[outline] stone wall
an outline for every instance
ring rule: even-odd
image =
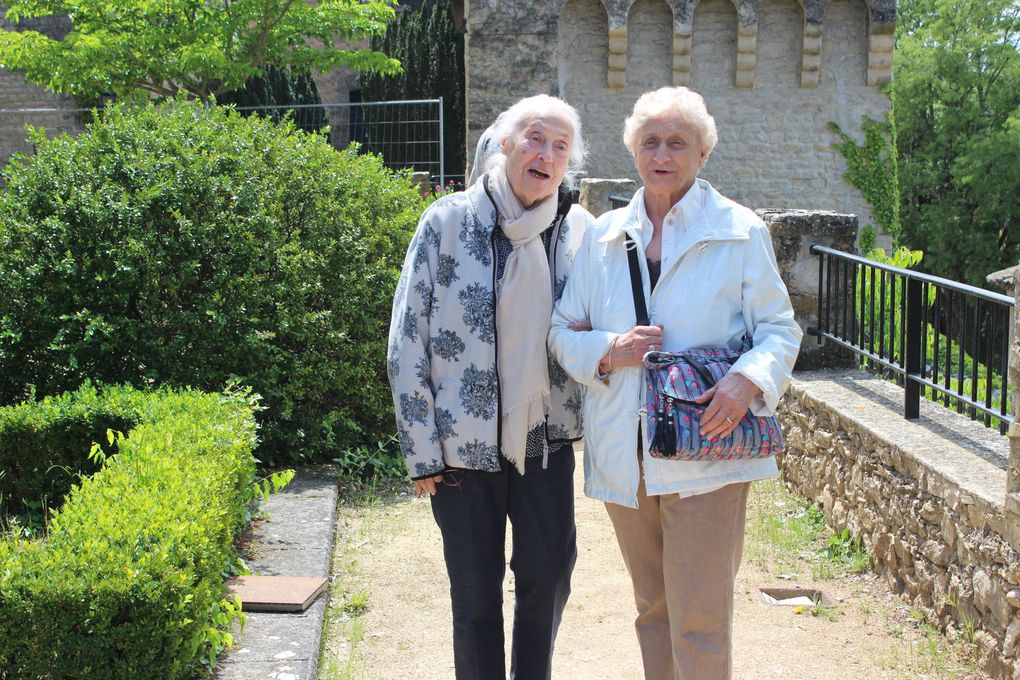
[[[38,86],[28,83],[21,74],[0,69],[0,168],[4,165],[13,153],[29,153],[33,150],[26,140],[26,126],[44,127],[51,136],[66,132],[73,133],[82,130],[83,122],[75,109],[77,105],[72,97],[55,95]],[[66,18],[53,16],[36,19],[26,19],[16,25],[18,29],[37,31],[53,38],[62,38],[71,28]],[[16,26],[0,17],[0,26],[6,29]],[[21,109],[41,109],[36,111],[21,111]]]
[[[863,226],[874,222],[864,198],[844,181],[845,161],[830,147],[836,138],[825,126],[832,120],[851,134],[858,134],[862,114],[881,117],[890,104],[879,88],[891,67],[891,31],[895,24],[894,0],[833,0],[829,2],[784,0],[565,0],[537,3],[520,0],[468,0],[466,4],[469,150],[497,114],[522,96],[543,92],[560,95],[580,110],[592,153],[587,169],[589,177],[638,177],[621,138],[623,122],[640,93],[669,84],[686,84],[704,95],[719,128],[720,142],[702,174],[726,195],[757,209],[802,206],[858,215]]]
[[[831,526],[863,540],[886,583],[933,623],[967,637],[972,629],[982,668],[993,677],[1020,679],[1020,546],[1007,535],[1020,519],[1005,508],[1007,439],[954,413],[922,400],[920,420],[908,421],[901,416],[902,388],[860,372],[826,372],[797,374],[779,412],[788,446],[779,461],[786,483],[806,497],[820,503]]]
[[[856,216],[823,211],[793,210],[756,210],[769,228],[781,276],[788,289],[797,320],[804,331],[818,324],[818,279],[819,257],[810,252],[811,246],[816,244],[851,253],[857,253],[856,243],[858,220]],[[832,343],[823,344],[806,332],[794,370],[815,370],[825,368],[846,368],[857,365],[852,353]],[[842,294],[849,299],[852,282],[847,281],[847,289]]]

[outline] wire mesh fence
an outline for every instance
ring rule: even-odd
[[[307,131],[318,131],[329,125],[330,143],[337,148],[345,148],[352,143],[358,143],[363,151],[378,154],[391,169],[411,168],[417,171],[427,171],[440,184],[446,185],[447,173],[444,164],[443,111],[443,99],[435,99],[292,106],[251,107],[237,107],[239,111],[257,113],[279,119],[289,115],[298,127]]]
[[[357,142],[362,152],[379,154],[388,168],[396,170],[409,168],[430,173],[433,183],[445,186],[451,181],[458,184],[463,182],[463,168],[450,174],[444,164],[443,99],[381,102],[356,102],[332,104],[253,107],[235,107],[242,113],[263,115],[278,121],[288,117],[301,129],[310,132],[328,131],[330,143],[336,148],[345,148]],[[0,109],[0,160],[5,164],[13,153],[31,153],[32,149],[27,140],[26,126],[44,127],[49,135],[66,133],[74,135],[81,131],[91,115],[91,109],[35,109]]]

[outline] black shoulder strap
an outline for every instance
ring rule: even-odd
[[[636,325],[641,326],[648,326],[650,323],[644,297],[641,274],[637,257],[637,249],[636,245],[629,235],[625,233],[625,246],[628,256],[631,284],[636,315]]]

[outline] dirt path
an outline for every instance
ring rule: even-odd
[[[320,679],[361,678],[372,680],[419,679],[435,680],[453,678],[448,587],[439,534],[426,501],[403,496],[394,502],[341,509],[331,605],[332,630],[326,640]],[[734,677],[738,679],[779,678],[890,678],[980,678],[961,668],[941,638],[924,629],[869,575],[816,582],[804,574],[785,580],[746,560],[739,573],[736,600]],[[553,676],[559,680],[641,680],[640,653],[632,625],[634,607],[629,582],[604,506],[583,496],[579,456],[576,486],[579,555],[572,582],[572,594],[558,635]],[[835,604],[818,617],[789,607],[767,606],[759,600],[759,587],[821,588]],[[508,568],[505,592],[505,621],[511,618],[513,579]]]

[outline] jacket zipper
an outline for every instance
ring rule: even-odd
[[[497,461],[502,468],[502,464],[501,419],[502,410],[501,405],[501,383],[498,358],[499,354],[498,323],[496,323],[497,311],[497,298],[496,293],[497,275],[496,231],[499,227],[498,210],[495,227],[490,235],[490,246],[492,258],[492,294],[494,353],[495,357],[494,364],[494,369],[496,377],[496,392],[497,410],[496,417],[497,435],[496,439],[497,445],[496,451]]]

